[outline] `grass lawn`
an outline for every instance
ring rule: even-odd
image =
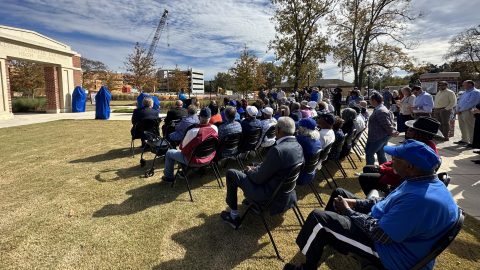
[[[219,189],[212,174],[192,177],[194,203],[190,202],[185,183],[180,180],[173,188],[159,181],[162,174],[162,162],[158,163],[155,176],[151,178],[142,178],[145,168],[140,168],[138,154],[132,159],[129,153],[130,137],[130,123],[126,121],[67,120],[17,127],[0,129],[0,269],[7,269],[258,269],[281,269],[284,263],[277,260],[272,246],[260,220],[253,216],[247,217],[241,230],[235,231],[221,221],[219,214],[225,207],[225,189]],[[453,244],[438,258],[436,269],[480,269],[480,222],[467,216],[464,228]],[[285,261],[301,262],[302,258],[295,243],[299,228],[293,210],[284,215],[270,218],[269,223],[274,227],[273,236]],[[325,255],[326,263],[322,264],[321,269],[359,269],[356,261],[327,249]],[[303,188],[298,191],[301,211],[305,216],[318,204],[311,194],[306,195]],[[353,170],[349,170],[350,179],[337,178],[339,185],[360,194],[361,190],[353,178]],[[325,201],[331,191],[321,183],[320,190]],[[228,166],[237,166],[233,162]]]

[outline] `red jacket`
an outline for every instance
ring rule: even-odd
[[[380,169],[379,172],[383,175],[380,179],[380,183],[389,185],[393,187],[394,188],[398,186],[402,183],[402,179],[401,178],[393,169],[391,160],[380,165]],[[438,151],[434,142],[430,140],[425,142],[425,144],[426,144],[432,148],[437,154],[438,156]]]
[[[210,155],[204,158],[192,158],[193,152],[198,145],[202,142],[211,137],[218,139],[218,130],[216,126],[208,124],[204,125],[199,125],[196,127],[189,130],[186,134],[181,144],[180,145],[180,149],[182,153],[185,157],[188,162],[190,159],[190,164],[204,164],[209,162],[215,157],[216,151],[215,151]]]

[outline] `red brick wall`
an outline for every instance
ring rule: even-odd
[[[9,73],[8,62],[6,62],[6,81],[7,87],[8,101],[9,111],[12,112],[12,98],[13,92],[11,92],[10,82],[9,77]]]
[[[77,68],[81,68],[81,58],[78,56],[74,56],[73,55],[72,60],[73,67]]]
[[[82,86],[83,81],[82,80],[82,71],[78,70],[74,70],[73,73],[73,79],[75,88],[77,86]]]
[[[58,68],[54,66],[48,66],[44,68],[46,99],[47,97],[47,104],[46,109],[47,111],[52,110],[56,110],[60,108],[59,88],[58,79]]]

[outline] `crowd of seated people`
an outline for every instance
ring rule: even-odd
[[[385,198],[362,199],[343,189],[334,190],[324,210],[315,210],[310,213],[297,238],[297,243],[306,260],[301,266],[287,264],[284,269],[318,269],[324,246],[328,245],[343,253],[356,253],[383,267],[390,269],[408,269],[427,253],[432,246],[455,221],[458,214],[458,209],[446,187],[436,176],[441,160],[436,149],[434,138],[441,138],[438,128],[439,124],[434,118],[423,117],[407,122],[406,141],[395,147],[385,146],[389,138],[398,135],[387,112],[384,108],[382,96],[374,92],[369,101],[376,109],[370,116],[365,102],[353,94],[351,104],[338,113],[341,117],[336,116],[328,100],[307,100],[297,100],[297,96],[292,100],[284,96],[277,98],[268,91],[262,99],[250,103],[245,100],[232,100],[225,98],[221,109],[214,100],[197,114],[198,107],[189,105],[186,112],[181,110],[182,104],[179,100],[167,115],[169,122],[181,119],[168,139],[177,143],[179,149],[171,149],[166,153],[163,181],[174,182],[174,166],[177,161],[182,164],[210,162],[215,156],[210,156],[202,160],[192,160],[192,154],[196,146],[212,136],[220,141],[231,135],[240,134],[243,139],[260,130],[263,138],[256,146],[267,148],[262,163],[244,167],[240,170],[230,169],[226,171],[226,202],[228,209],[220,213],[221,219],[236,230],[242,225],[238,204],[238,189],[242,190],[246,199],[243,203],[249,204],[248,200],[263,202],[269,199],[295,165],[303,164],[321,149],[332,146],[328,158],[336,160],[349,153],[351,149],[337,149],[336,145],[343,141],[346,135],[361,131],[368,125],[367,148],[371,146],[370,155],[387,153],[393,157],[388,162],[378,155],[379,165],[372,165],[369,160],[358,180],[365,194],[374,189],[385,192]],[[282,213],[297,197],[291,194],[282,194],[271,213]],[[298,185],[312,181],[313,176],[301,172],[297,180]],[[265,138],[266,131],[275,126],[275,138]]]

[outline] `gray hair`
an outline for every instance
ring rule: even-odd
[[[290,136],[294,134],[295,132],[295,122],[289,117],[280,117],[277,122],[277,128],[285,134]]]
[[[145,97],[142,101],[143,108],[144,107],[153,107],[154,101],[153,103],[153,99],[149,97]]]
[[[315,130],[308,129],[304,127],[300,126],[298,129],[298,134],[301,135],[308,137],[314,140],[319,140],[320,136],[319,132],[316,128]]]
[[[351,108],[346,108],[341,112],[342,119],[346,121],[353,120],[357,117],[357,114],[355,110]]]
[[[189,105],[187,108],[188,113],[189,115],[193,115],[197,114],[197,107],[194,105]]]

